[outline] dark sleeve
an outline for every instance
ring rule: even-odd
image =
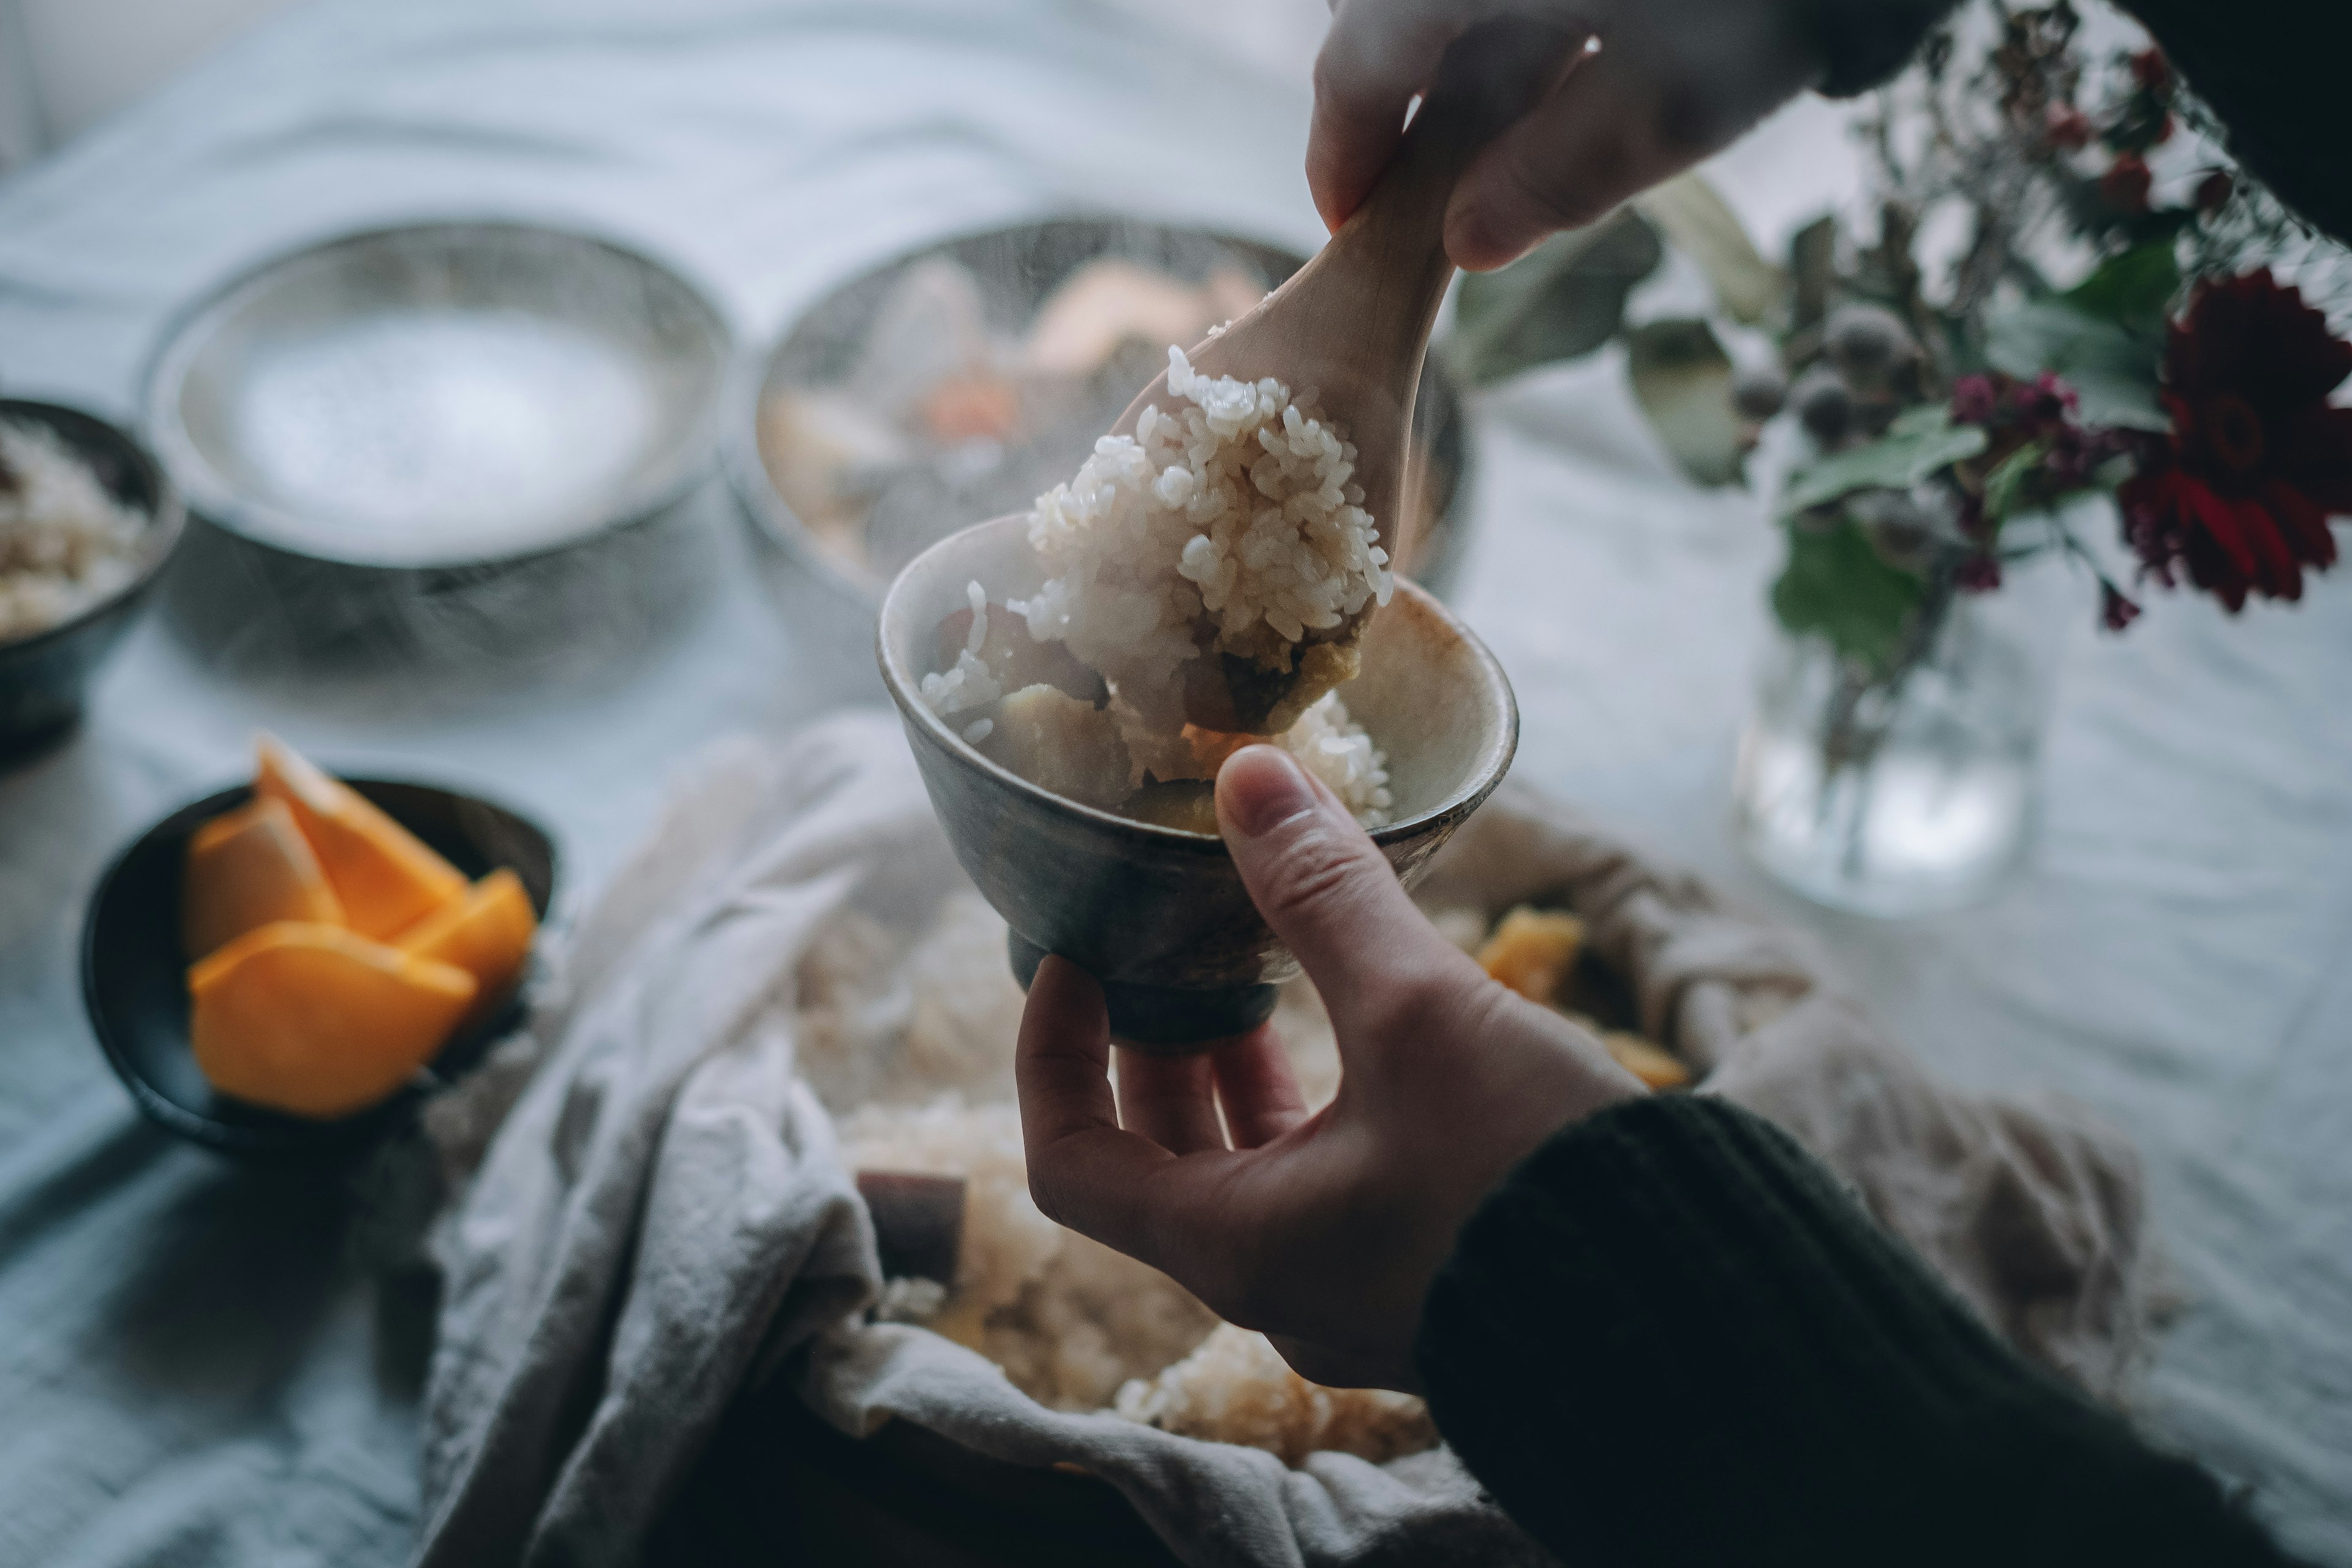
[[[2143,1445],[2122,1422],[2018,1359],[1788,1136],[1762,1119],[1708,1096],[1661,1096],[1618,1106],[1560,1131],[1520,1165],[1473,1215],[1431,1290],[1415,1351],[1438,1428],[1502,1508],[1565,1562],[1718,1567],[1727,1564],[2057,1567],[2097,1563],[2278,1564],[2287,1562],[2203,1470]]]
[[[2352,5],[2332,0],[2123,0],[2120,4],[2145,25],[2185,81],[2210,106],[2226,128],[2230,153],[2308,222],[2340,241],[2352,242],[2352,183],[2340,174],[2351,142],[2342,111],[2342,64],[2352,52]],[[1901,69],[1927,32],[1954,8],[1954,0],[1810,0],[1809,25],[1827,68],[1818,89],[1829,98],[1851,97],[1883,84]]]
[[[2352,184],[2343,173],[2352,144],[2344,113],[2343,67],[2352,45],[2352,5],[2336,0],[2126,0],[2125,6],[2147,26],[2188,86],[2208,103],[2226,128],[2230,153],[2301,216],[2339,241],[2352,242]]]

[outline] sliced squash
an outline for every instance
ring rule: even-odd
[[[475,977],[478,987],[473,1006],[459,1026],[461,1030],[482,1021],[510,996],[520,976],[538,927],[534,909],[519,878],[511,869],[501,868],[475,883],[467,892],[403,933],[396,944],[404,952],[465,969]]]
[[[259,741],[256,789],[261,795],[285,802],[311,847],[342,906],[346,923],[363,937],[391,939],[466,892],[467,880],[453,866],[366,799],[266,734]]]
[[[1644,1037],[1631,1032],[1612,1031],[1601,1033],[1602,1043],[1618,1062],[1652,1089],[1671,1089],[1688,1086],[1692,1076],[1686,1065]]]
[[[253,929],[276,921],[291,921],[339,925],[345,922],[341,905],[289,807],[280,800],[265,796],[204,823],[189,839],[182,898],[183,952],[191,959],[199,959]]]
[[[1531,1001],[1553,1003],[1577,963],[1584,934],[1583,921],[1570,914],[1538,910],[1524,905],[1508,911],[1477,954],[1477,960],[1492,977]]]
[[[190,969],[191,1041],[194,1061],[215,1088],[239,1100],[310,1118],[331,1119],[367,1108],[391,1096],[439,1051],[473,1003],[478,984],[467,971],[380,944],[341,926],[285,921],[251,931]]]

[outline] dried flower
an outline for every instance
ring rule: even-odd
[[[1956,586],[1964,592],[1982,594],[1996,591],[2002,584],[2002,568],[1999,558],[1989,553],[1978,553],[1965,559],[1956,570],[1954,580]]]
[[[2144,90],[2153,94],[2161,94],[2168,90],[2171,79],[2169,67],[2160,48],[2152,46],[2130,57],[2129,66],[2135,83]]]
[[[2225,206],[2235,193],[2235,182],[2228,171],[2215,170],[2204,176],[2194,190],[2194,202],[2199,210],[2210,214]]]
[[[2105,630],[2115,634],[2124,632],[2142,613],[2139,605],[2122,593],[2114,584],[2102,577],[2100,581],[2102,623]]]
[[[2051,145],[2063,151],[2078,151],[2088,145],[2094,132],[2094,127],[2088,116],[2074,105],[2053,103],[2047,110],[2044,123],[2044,136]]]
[[[2305,303],[2297,289],[2277,285],[2266,268],[2242,277],[2200,284],[2185,317],[2169,331],[2161,400],[2171,419],[2171,433],[2118,492],[2126,542],[2141,558],[2144,574],[2171,587],[2179,565],[2196,586],[2214,594],[2234,614],[2252,594],[2289,600],[2300,598],[2304,569],[2325,570],[2337,556],[2329,517],[2352,512],[2352,409],[2331,407],[2326,398],[2352,372],[2352,346],[2333,337],[2321,312]]]
[[[2099,182],[2100,195],[2109,206],[2121,213],[2137,215],[2147,211],[2152,183],[2151,174],[2144,159],[2135,153],[2126,153],[2116,157]]]

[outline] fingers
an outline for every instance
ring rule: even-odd
[[[1328,789],[1311,780],[1298,763],[1276,747],[1260,744],[1245,747],[1225,761],[1216,780],[1216,801],[1224,838],[1254,901],[1274,932],[1303,963],[1349,1039],[1348,1019],[1385,1005],[1404,988],[1468,962],[1436,933],[1409,899],[1385,858]]]
[[[1457,266],[1485,271],[1516,259],[1550,233],[1594,222],[1633,195],[1686,168],[1723,146],[1813,79],[1821,68],[1807,45],[1786,29],[1775,7],[1736,8],[1699,20],[1684,15],[1690,7],[1663,5],[1620,14],[1620,21],[1557,89],[1482,153],[1457,184],[1448,207],[1444,244]]]
[[[1210,1063],[1233,1146],[1238,1150],[1254,1149],[1270,1142],[1307,1121],[1308,1113],[1287,1057],[1272,1025],[1263,1025],[1248,1034],[1221,1044],[1204,1058]]]
[[[1365,197],[1401,142],[1409,104],[1432,78],[1445,48],[1467,23],[1438,7],[1396,0],[1335,0],[1332,24],[1314,68],[1315,104],[1307,156],[1309,188],[1326,225],[1335,230]]]
[[[1016,1044],[1015,1079],[1022,1120],[1034,1166],[1037,1150],[1069,1135],[1119,1127],[1108,1067],[1109,1050],[1108,1016],[1099,984],[1083,970],[1061,957],[1049,955],[1041,962],[1029,991]]]
[[[1696,149],[1675,160],[1646,126],[1642,82],[1622,55],[1612,57],[1605,48],[1573,73],[1572,79],[1487,147],[1458,182],[1448,206],[1444,240],[1451,258],[1468,271],[1490,270],[1515,259],[1551,233],[1593,222],[1635,194],[1696,160]]]
[[[1214,1100],[1211,1059],[1206,1054],[1174,1057],[1156,1056],[1123,1047],[1114,1047],[1117,1066],[1116,1081],[1119,1123],[1126,1131],[1148,1139],[1174,1154],[1181,1155],[1226,1147]]]
[[[1046,1215],[1140,1258],[1149,1228],[1143,1222],[1153,1175],[1175,1158],[1143,1136],[1120,1130],[1108,1071],[1108,1024],[1099,985],[1083,971],[1060,957],[1049,956],[1041,963],[1030,989],[1016,1045],[1015,1079],[1031,1193]]]

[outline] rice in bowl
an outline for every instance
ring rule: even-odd
[[[1368,827],[1386,825],[1391,805],[1384,757],[1335,690],[1357,673],[1364,620],[1392,595],[1395,579],[1355,476],[1357,450],[1341,431],[1278,380],[1203,376],[1171,348],[1168,378],[1171,407],[1146,406],[1133,436],[1105,437],[1074,479],[1038,499],[1026,531],[1044,580],[1029,597],[992,605],[979,583],[969,584],[969,609],[943,624],[940,668],[920,679],[921,699],[969,743],[1025,777],[1071,799],[1191,831],[1217,831],[1208,784],[1226,755],[1254,739],[1273,738],[1324,780]],[[1060,658],[1055,669],[1041,664],[1040,647]]]
[[[148,523],[144,516],[113,500],[93,473],[52,432],[36,426],[0,419],[0,643],[32,637],[70,619],[129,585],[138,575],[139,545]]]

